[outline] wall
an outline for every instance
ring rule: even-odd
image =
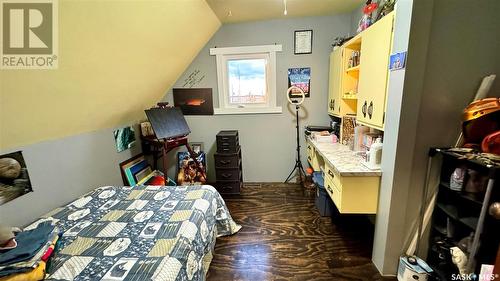
[[[459,132],[461,111],[471,101],[483,76],[492,73],[500,74],[498,51],[498,34],[499,19],[494,13],[500,9],[500,2],[493,0],[485,0],[472,2],[447,0],[417,1],[398,1],[395,26],[394,52],[408,50],[407,66],[405,71],[391,72],[389,80],[389,95],[382,164],[383,174],[376,227],[373,260],[378,269],[384,274],[395,274],[399,255],[404,252],[413,234],[421,201],[428,149],[434,146],[452,146]],[[496,81],[494,92],[498,95],[500,82]]]
[[[113,129],[105,129],[51,141],[40,142],[32,145],[18,147],[2,151],[1,154],[21,150],[25,159],[33,188],[32,192],[17,198],[0,206],[0,223],[21,226],[27,224],[43,214],[55,208],[72,201],[87,192],[99,186],[114,185],[124,185],[119,170],[119,163],[140,152],[140,142],[132,148],[117,154],[113,134]],[[136,128],[136,139],[138,139],[138,128]]]
[[[327,108],[329,57],[332,42],[335,37],[348,34],[350,29],[350,15],[342,15],[282,20],[277,20],[223,25],[220,29],[201,51],[186,71],[174,85],[174,87],[182,87],[187,77],[196,70],[200,71],[198,78],[205,77],[194,87],[207,87],[212,88],[217,105],[217,85],[215,56],[209,56],[209,48],[272,44],[283,44],[283,51],[277,53],[277,105],[283,107],[283,113],[279,114],[199,116],[192,116],[186,117],[193,133],[190,136],[191,140],[203,141],[208,152],[209,179],[213,180],[213,154],[215,150],[215,136],[219,130],[228,129],[234,129],[239,130],[242,149],[244,181],[258,181],[277,182],[284,181],[294,165],[295,151],[295,126],[294,109],[287,106],[285,95],[287,87],[287,68],[292,67],[311,67],[311,97],[306,99],[301,110],[301,126],[300,131],[302,135],[304,125],[312,124],[317,125],[328,125],[329,118],[327,114]],[[313,29],[313,51],[311,55],[293,55],[293,30]],[[165,98],[171,102],[172,98],[170,89]],[[304,144],[301,152],[305,155]],[[304,165],[306,159],[302,157]],[[301,136],[302,145],[304,140]]]
[[[204,0],[142,1],[80,1],[60,0],[59,5],[59,70],[13,70],[1,71],[0,149],[29,144],[115,126],[138,120],[144,116],[143,109],[154,104],[173,83],[221,24]]]
[[[73,200],[87,191],[103,185],[123,185],[118,164],[141,151],[139,146],[117,154],[112,133],[114,128],[133,124],[138,120],[145,118],[143,110],[155,104],[185,69],[203,46],[219,27],[220,23],[204,0],[140,1],[81,1],[59,0],[59,68],[55,70],[0,70],[0,154],[22,149],[35,191],[0,206],[0,223],[23,225],[28,223],[49,210]]]

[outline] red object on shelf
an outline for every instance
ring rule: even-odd
[[[367,5],[363,8],[363,13],[365,14],[369,14],[376,10],[378,6],[378,4],[376,3],[372,3]]]
[[[481,150],[486,153],[491,153],[500,155],[500,130],[487,135],[483,140],[481,146]]]

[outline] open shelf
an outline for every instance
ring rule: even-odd
[[[357,94],[343,94],[342,97],[342,99],[347,100],[357,100]]]
[[[347,69],[346,68],[346,72],[350,74],[354,73],[358,73],[360,68],[360,67],[359,63],[358,65],[351,67]]]
[[[452,193],[462,198],[470,201],[476,204],[481,205],[482,205],[483,201],[483,199],[479,194],[475,193],[466,192],[462,191],[457,191],[450,189],[450,184],[447,182],[440,182],[440,184],[441,188],[445,188],[447,192]]]

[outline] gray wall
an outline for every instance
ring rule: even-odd
[[[392,72],[389,79],[389,95],[382,165],[383,173],[376,226],[373,260],[378,269],[384,274],[395,274],[399,255],[404,252],[414,230],[423,189],[423,185],[428,148],[435,146],[452,146],[460,130],[460,114],[464,107],[471,101],[483,76],[492,73],[500,74],[498,51],[498,33],[499,19],[494,12],[500,10],[500,2],[495,0],[467,1],[446,0],[420,1],[403,0],[398,2],[395,25],[394,52],[408,50],[407,70]],[[498,95],[500,82],[496,81],[493,92]]]
[[[255,22],[223,25],[202,50],[185,72],[180,77],[174,87],[183,87],[185,79],[196,70],[200,71],[198,78],[205,77],[193,87],[206,87],[213,88],[214,97],[217,101],[217,85],[215,56],[209,56],[209,48],[260,45],[277,43],[283,45],[283,51],[277,53],[277,105],[283,107],[283,114],[235,115],[201,116],[192,116],[186,117],[193,133],[189,137],[204,142],[205,148],[208,152],[209,180],[213,180],[213,154],[215,150],[215,136],[219,130],[228,129],[234,129],[239,130],[242,149],[244,181],[280,182],[284,180],[287,176],[294,164],[295,152],[295,121],[293,109],[288,107],[285,96],[287,85],[287,68],[292,67],[311,67],[311,97],[304,102],[301,114],[301,133],[305,124],[328,125],[329,119],[327,112],[329,57],[332,42],[335,37],[348,34],[350,30],[350,14],[331,16]],[[311,55],[293,55],[293,31],[301,29],[313,29],[313,51]],[[170,89],[164,99],[172,102],[172,94]],[[305,149],[303,145],[302,150],[304,156]]]
[[[140,142],[133,147],[120,153],[117,153],[113,135],[113,129],[106,129],[51,141],[46,141],[31,145],[15,148],[0,152],[0,154],[21,150],[26,163],[33,188],[33,192],[21,196],[0,206],[0,223],[9,225],[24,226],[50,210],[70,202],[87,192],[100,186],[111,185],[124,185],[119,170],[119,163],[140,152]],[[136,128],[136,138],[138,132]]]

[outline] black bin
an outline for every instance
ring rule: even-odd
[[[333,203],[331,199],[324,186],[324,178],[321,172],[314,172],[313,175],[313,181],[315,182],[316,186],[316,190],[315,205],[319,212],[321,216],[331,216],[333,213],[334,208]]]

